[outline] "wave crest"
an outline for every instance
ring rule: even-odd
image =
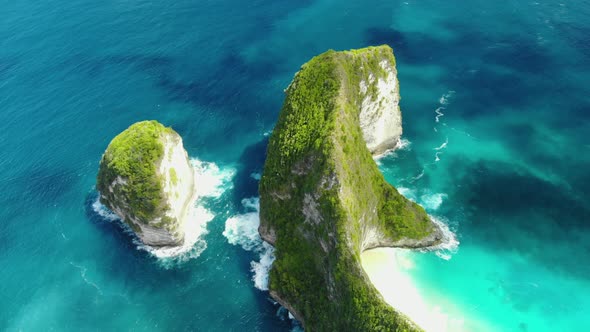
[[[425,249],[427,251],[434,251],[437,256],[442,259],[446,260],[450,260],[452,257],[452,255],[457,253],[460,243],[457,238],[455,233],[452,231],[450,229],[447,222],[443,222],[440,218],[429,215],[430,219],[442,230],[443,238],[441,244]]]
[[[268,290],[269,281],[268,278],[270,270],[275,259],[273,246],[262,240],[258,232],[258,228],[260,224],[259,211],[259,197],[242,199],[242,204],[247,212],[231,217],[226,220],[225,229],[223,234],[231,245],[239,245],[245,250],[257,253],[259,256],[259,261],[251,261],[251,272],[253,272],[252,279],[256,288],[264,291]]]

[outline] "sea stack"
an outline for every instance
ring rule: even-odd
[[[329,51],[312,59],[302,67],[286,90],[286,97],[278,121],[269,141],[266,160],[260,184],[260,236],[275,246],[276,259],[271,270],[269,287],[271,296],[289,310],[310,331],[420,331],[418,327],[405,316],[386,304],[363,270],[360,261],[360,252],[377,247],[395,247],[416,248],[437,245],[442,241],[442,232],[419,205],[407,199],[385,180],[372,157],[395,147],[402,132],[399,105],[399,88],[393,52],[388,45],[341,52]]]
[[[194,173],[183,145],[182,138],[171,128],[166,127],[156,121],[143,121],[134,124],[114,138],[110,143],[102,157],[97,178],[97,186],[101,202],[115,213],[134,231],[144,244],[156,247],[178,246],[184,242],[184,225],[194,198],[195,186]]]

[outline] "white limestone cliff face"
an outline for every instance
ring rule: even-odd
[[[359,116],[360,124],[367,147],[373,155],[381,154],[388,150],[393,149],[398,145],[402,132],[402,121],[401,112],[399,106],[399,91],[398,87],[397,72],[394,65],[387,60],[383,60],[379,64],[386,73],[385,78],[376,79],[374,74],[369,74],[368,77],[360,82],[360,92],[364,96],[361,105],[361,111]]]
[[[189,211],[189,204],[192,204],[195,194],[194,171],[191,165],[186,151],[183,146],[182,139],[178,136],[168,135],[164,144],[165,154],[159,168],[159,174],[164,177],[163,184],[163,188],[168,205],[171,208],[165,213],[168,217],[177,219],[182,227]]]

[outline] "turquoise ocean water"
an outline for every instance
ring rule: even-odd
[[[267,137],[277,118],[285,88],[302,62],[328,49],[347,49],[387,43],[396,52],[401,90],[405,148],[378,161],[387,179],[409,197],[426,206],[430,214],[446,222],[456,234],[461,245],[452,251],[411,254],[416,267],[410,272],[415,283],[431,301],[473,330],[520,331],[586,331],[590,323],[590,160],[590,1],[415,1],[283,0],[223,1],[186,0],[162,1],[17,0],[3,3],[0,9],[0,245],[0,330],[44,331],[117,330],[154,331],[289,331],[295,326],[263,292],[265,273],[273,252],[260,244],[255,234],[257,179],[262,168]],[[159,258],[140,248],[96,202],[95,179],[99,160],[110,139],[134,122],[154,118],[178,131],[201,174],[203,193],[197,204],[201,234],[193,249],[175,259]]]

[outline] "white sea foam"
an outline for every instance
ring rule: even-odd
[[[397,187],[398,192],[408,199],[417,203],[423,206],[426,210],[430,211],[434,211],[438,209],[442,204],[447,196],[447,194],[443,193],[432,193],[427,190],[423,193],[419,195],[416,189],[412,189],[405,187]]]
[[[263,241],[262,244],[263,249],[260,254],[260,262],[252,261],[251,264],[251,270],[254,274],[253,279],[255,287],[261,290],[268,290],[269,280],[269,272],[275,259],[274,252],[274,248],[268,243]]]
[[[242,203],[247,213],[229,217],[226,222],[223,234],[227,239],[230,244],[239,245],[245,250],[254,252],[259,255],[259,261],[251,261],[251,271],[254,273],[252,279],[256,288],[264,291],[268,290],[268,278],[269,272],[275,259],[274,252],[274,247],[265,241],[259,236],[258,229],[260,223],[259,212],[259,198],[242,199]]]
[[[414,182],[422,178],[425,174],[425,169],[421,169],[423,170],[417,175],[411,178],[410,182]]]
[[[261,239],[258,232],[258,227],[260,222],[258,210],[258,205],[259,203],[258,198],[250,198],[248,199],[243,199],[242,204],[247,210],[251,210],[254,206],[254,211],[249,212],[231,217],[226,220],[225,227],[223,234],[231,245],[240,245],[245,250],[250,251],[254,250],[261,245],[262,240]]]
[[[94,211],[100,216],[104,219],[108,220],[109,221],[117,221],[121,219],[113,212],[100,203],[98,196],[95,201],[92,205]]]
[[[437,115],[435,117],[435,122],[437,122],[438,123],[440,118],[444,116],[444,113],[441,111],[445,109],[446,108],[441,106],[436,109],[435,112]]]
[[[440,155],[444,153],[440,150],[442,150],[446,149],[448,145],[448,137],[446,137],[445,142],[444,142],[439,146],[434,148],[435,151],[436,149],[435,156],[435,162],[441,161],[440,160]]]
[[[438,257],[447,260],[451,259],[453,254],[458,250],[459,242],[454,232],[449,228],[448,223],[443,221],[443,218],[429,215],[432,221],[439,226],[443,234],[443,240],[441,244],[428,248],[422,250],[427,251],[434,251]],[[398,192],[408,199],[422,205],[427,211],[432,212],[437,210],[442,204],[447,196],[445,193],[436,193],[426,192],[418,197],[417,190],[404,187],[397,187]]]
[[[448,137],[446,137],[445,142],[443,142],[439,147],[433,148],[438,151],[439,151],[446,148],[448,144],[449,140],[448,142]]]
[[[450,99],[454,96],[455,93],[456,92],[451,90],[444,94],[440,97],[439,102],[442,105],[447,105]]]
[[[395,149],[398,150],[409,150],[410,148],[411,143],[408,139],[402,138],[398,141],[398,142]]]
[[[416,190],[404,187],[397,187],[398,192],[402,195],[408,199],[412,201],[417,202]]]
[[[436,255],[442,259],[446,260],[450,260],[454,254],[458,251],[460,242],[458,240],[455,233],[451,231],[448,225],[448,222],[443,222],[442,218],[429,215],[430,219],[442,230],[443,235],[443,239],[441,244],[426,249],[424,250],[430,251],[434,251]]]
[[[204,162],[197,159],[191,159],[190,161],[195,170],[195,181],[196,193],[198,198],[204,197],[219,198],[226,190],[231,188],[231,181],[235,174],[235,169],[229,167],[220,169],[215,163],[209,162]]]
[[[443,202],[443,200],[448,196],[444,193],[435,193],[433,194],[429,193],[425,193],[427,194],[423,194],[420,198],[420,204],[427,210],[436,210],[440,207]]]
[[[146,251],[158,259],[164,267],[169,267],[176,263],[183,262],[199,256],[206,248],[206,242],[202,238],[207,232],[206,226],[208,222],[214,218],[214,215],[206,206],[205,198],[219,198],[226,190],[231,188],[231,181],[235,173],[234,168],[226,168],[220,169],[216,164],[209,162],[204,162],[197,159],[191,159],[190,162],[193,167],[195,179],[195,201],[192,205],[185,223],[185,237],[183,245],[174,247],[168,247],[156,248],[144,244],[137,238],[132,230],[113,212],[100,203],[98,197],[92,206],[95,212],[106,220],[112,222],[116,220],[123,230],[133,236],[133,241],[137,248]]]

